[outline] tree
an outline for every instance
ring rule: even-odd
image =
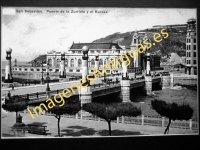
[[[106,120],[108,124],[109,130],[109,134],[111,137],[111,121],[117,119],[117,117],[126,116],[136,116],[141,115],[141,110],[129,103],[113,103],[109,104],[91,103],[85,103],[87,104],[83,104],[83,108],[82,109],[88,112]]]
[[[19,116],[18,112],[21,111],[25,110],[27,108],[28,104],[28,103],[27,99],[21,97],[17,95],[11,97],[10,98],[5,100],[5,102],[2,106],[3,109],[10,112],[16,112],[16,117]]]
[[[66,106],[59,106],[57,105],[47,111],[50,112],[54,114],[55,114],[55,116],[58,120],[57,124],[58,128],[58,135],[60,138],[60,123],[61,115],[66,114],[74,114],[78,113],[78,110],[79,112],[81,108],[81,104],[79,103],[70,103],[68,104],[64,105]]]
[[[186,121],[190,119],[193,115],[193,109],[187,104],[177,105],[179,104],[172,102],[174,103],[166,103],[165,101],[159,100],[153,100],[152,102],[151,100],[152,109],[153,109],[159,114],[162,116],[164,116],[170,119],[169,120],[169,121],[167,126],[164,132],[164,134],[169,133],[169,127],[171,123],[171,120],[186,120]]]

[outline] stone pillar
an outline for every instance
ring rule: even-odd
[[[145,87],[146,93],[147,95],[151,95],[152,93],[152,78],[150,70],[150,53],[147,53],[147,65],[146,70],[145,83]]]
[[[6,58],[7,62],[5,70],[5,81],[3,82],[8,83],[13,83],[12,73],[11,62],[11,57],[12,49],[11,48],[7,48],[6,51],[6,55],[7,53]]]
[[[122,77],[121,84],[121,88],[122,102],[130,102],[130,82],[127,70],[127,65],[126,67],[125,63],[122,63],[122,70],[123,68]],[[124,56],[123,60],[126,61],[126,59]]]
[[[82,51],[83,51],[82,62],[82,78],[81,83],[82,81],[82,86],[86,86],[85,87],[81,87],[80,90],[80,95],[81,105],[83,105],[85,103],[91,103],[92,99],[92,95],[91,88],[89,81],[86,80],[86,76],[88,75],[88,54],[89,48],[87,46],[83,46]]]
[[[60,69],[59,79],[60,78],[66,78],[65,64],[65,55],[64,51],[61,55]]]

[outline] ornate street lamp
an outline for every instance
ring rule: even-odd
[[[50,79],[49,74],[49,59],[47,62],[47,77],[46,78],[47,82],[47,86],[46,91],[50,91],[49,82]]]
[[[43,73],[43,64],[44,62],[43,59],[41,64],[42,66],[42,73],[41,71],[42,74],[41,83],[44,84],[44,80],[43,75],[44,71]]]

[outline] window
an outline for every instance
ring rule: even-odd
[[[192,45],[194,46],[193,49],[196,50],[196,45]]]
[[[43,71],[46,71],[46,69],[43,69]]]
[[[59,72],[59,69],[54,70],[57,72]]]
[[[194,43],[196,43],[196,38],[194,38]]]
[[[71,59],[70,64],[71,67],[74,67],[74,59]]]
[[[23,69],[26,71],[27,71],[27,68]]]
[[[79,68],[78,70],[77,68],[76,72],[80,72]]]
[[[95,66],[95,62],[93,58],[91,61],[91,67],[94,67]]]
[[[32,71],[34,71],[34,69],[29,69]]]
[[[193,55],[193,57],[196,57],[196,52],[194,52]]]
[[[190,52],[188,52],[189,56],[190,58]]]
[[[69,72],[73,72],[73,69],[69,69]]]
[[[100,68],[103,64],[103,60],[101,58],[99,61],[99,66]]]
[[[36,71],[40,71],[40,69],[36,69]]]
[[[106,53],[106,50],[103,50],[103,53]]]
[[[94,51],[89,51],[92,53],[94,53]]]
[[[13,70],[15,69],[14,67]]]
[[[78,51],[78,53],[81,53],[81,51]]]
[[[190,60],[188,60],[189,62],[190,65]]]
[[[134,43],[136,44],[136,39],[134,39]]]
[[[196,60],[193,60],[193,64],[196,64]]]
[[[52,69],[49,69],[49,71],[52,71]]]
[[[49,67],[52,67],[52,59],[48,59]]]
[[[188,43],[190,43],[190,39],[188,39]]]
[[[100,53],[100,50],[97,50],[97,53]]]
[[[186,39],[186,43],[188,43],[188,39]]]
[[[78,67],[81,67],[82,66],[82,62],[80,58],[78,61]]]
[[[65,66],[68,67],[68,59],[66,59],[65,62]]]
[[[190,50],[190,45],[188,45],[188,50]]]
[[[75,51],[72,51],[72,53],[75,53]]]
[[[17,70],[17,68],[14,69]]]

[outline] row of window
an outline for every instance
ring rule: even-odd
[[[107,50],[95,50],[97,51],[92,50],[88,52],[94,54],[95,52],[100,53],[105,53],[109,51]],[[80,54],[83,52],[79,50],[78,51],[72,50],[72,53],[75,54],[75,53]],[[118,51],[117,49],[116,52],[120,53],[119,49]]]
[[[38,69],[40,68],[36,69],[36,71],[42,71],[42,69]],[[24,68],[24,71],[28,71],[28,69],[26,68]],[[18,69],[16,68],[14,68],[12,69],[17,71]],[[32,69],[31,67],[30,71],[34,71],[33,67]],[[19,72],[20,71],[22,71],[22,68],[19,68]],[[53,71],[53,69],[49,69],[49,71]],[[46,71],[46,69],[43,69],[43,71]],[[59,69],[54,70],[57,71],[59,71]]]
[[[192,39],[188,38],[186,39],[186,43],[192,43]],[[196,38],[195,39],[194,37],[193,42],[196,43]]]
[[[192,61],[188,60],[186,62],[187,64],[191,64],[189,63]],[[193,64],[196,64],[196,60],[193,60]]]
[[[191,57],[191,54],[190,56],[191,52],[186,52],[186,57]],[[193,57],[196,57],[196,52],[193,52]]]
[[[191,45],[186,45],[186,50],[191,50]],[[193,45],[193,50],[196,50],[196,45]]]

